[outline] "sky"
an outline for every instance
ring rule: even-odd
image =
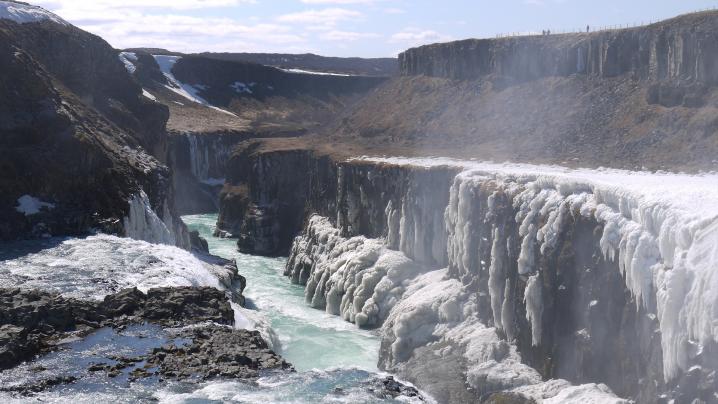
[[[556,32],[617,25],[634,25],[667,18],[680,14],[718,6],[717,0],[408,0],[35,0],[26,0],[55,12],[68,21],[103,38],[117,48],[140,47],[159,47],[181,52],[223,51],[230,52],[313,53],[329,56],[393,57],[405,49],[425,44],[461,39],[494,37],[499,34],[539,32],[546,29]]]

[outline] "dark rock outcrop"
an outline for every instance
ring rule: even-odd
[[[333,203],[335,196],[332,177],[335,169],[329,157],[313,157],[313,152],[309,150],[296,150],[278,151],[274,153],[262,153],[257,150],[259,144],[254,141],[245,144],[236,151],[229,164],[227,181],[220,198],[220,213],[217,225],[218,231],[223,231],[239,238],[238,243],[240,251],[264,255],[281,255],[287,253],[293,239],[301,229],[307,208],[312,205],[324,212],[320,207]]]
[[[0,347],[0,369],[6,369],[39,353],[47,352],[53,349],[55,340],[59,339],[65,332],[73,331],[84,334],[100,327],[111,326],[116,327],[129,324],[148,321],[163,325],[174,326],[207,322],[230,325],[234,323],[234,313],[224,292],[211,288],[164,288],[150,289],[146,295],[136,289],[128,289],[106,297],[102,302],[84,301],[64,298],[60,295],[34,290],[10,289],[0,289],[0,339],[3,343]]]
[[[198,56],[221,60],[250,62],[270,66],[292,69],[299,69],[320,72],[326,72],[344,74],[374,76],[394,76],[398,70],[396,58],[358,58],[354,57],[346,58],[321,56],[312,54],[283,54],[251,53],[202,53]]]
[[[368,383],[368,390],[376,397],[382,399],[395,399],[401,396],[416,399],[414,400],[424,401],[424,399],[416,388],[404,384],[395,380],[393,376],[388,376],[382,379],[377,379],[373,380]]]
[[[193,341],[185,347],[168,346],[154,349],[144,360],[160,369],[156,372],[163,378],[182,379],[195,376],[205,379],[216,377],[241,378],[250,378],[257,377],[259,371],[271,369],[286,370],[292,369],[291,365],[270,349],[257,331],[239,330],[216,326],[208,326],[185,331],[180,335]]]
[[[627,74],[638,79],[656,81],[688,81],[713,85],[718,84],[718,73],[715,68],[718,64],[718,12],[704,12],[679,17],[644,27],[588,33],[475,40],[471,39],[443,44],[428,45],[408,50],[399,56],[401,75],[423,75],[456,79],[473,79],[490,75],[497,75],[513,82],[519,82],[554,76],[565,76],[580,74],[604,78],[614,77]]]
[[[174,215],[169,169],[160,162],[166,154],[165,126],[168,116],[168,109],[143,97],[141,87],[127,72],[112,47],[100,38],[72,26],[46,21],[20,24],[4,19],[0,21],[0,68],[0,93],[5,94],[0,104],[0,239],[12,239],[27,236],[81,234],[93,228],[112,233],[124,233],[122,218],[127,216],[129,207],[128,201],[142,190],[146,193],[153,208],[163,217],[167,211],[173,218],[164,218],[178,234],[183,232],[182,226]],[[24,194],[50,204],[50,208],[34,214],[17,211],[18,199]],[[180,244],[185,247],[183,235]]]

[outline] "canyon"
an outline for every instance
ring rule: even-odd
[[[109,374],[119,362],[156,364],[155,374],[127,367],[143,387],[124,396],[130,400],[152,397],[153,376],[179,380],[189,377],[261,380],[258,384],[207,385],[163,391],[164,397],[199,399],[266,392],[265,385],[298,390],[307,400],[318,399],[307,380],[317,379],[334,389],[320,394],[342,396],[343,380],[352,399],[503,403],[560,402],[651,403],[718,402],[718,339],[716,311],[718,300],[718,114],[718,12],[694,13],[642,27],[587,33],[468,40],[423,46],[400,53],[396,72],[388,59],[364,60],[221,53],[185,54],[149,48],[119,50],[46,11],[21,18],[30,6],[2,0],[0,6],[15,10],[12,18],[0,18],[0,94],[14,94],[0,102],[0,238],[13,248],[0,252],[0,290],[9,313],[38,305],[62,312],[67,323],[46,325],[48,319],[3,316],[0,338],[19,352],[0,351],[10,367],[40,351],[50,359],[59,335],[105,333],[113,345],[139,334],[159,343],[121,359],[104,357],[102,371]],[[56,393],[48,383],[95,386],[85,367],[77,380],[46,379],[41,389]],[[335,354],[320,373],[302,351]],[[343,343],[355,358],[340,362],[332,347]],[[125,298],[116,314],[105,307]],[[149,318],[153,327],[134,329]],[[21,365],[11,372],[30,373]]]

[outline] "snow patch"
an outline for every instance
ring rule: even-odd
[[[252,94],[253,92],[251,88],[257,84],[252,82],[253,83],[246,84],[242,82],[238,81],[238,82],[233,83],[230,87],[236,92],[240,94],[246,93],[247,94]]]
[[[124,65],[126,69],[132,76],[136,71],[136,67],[134,63],[132,63],[137,61],[137,57],[136,53],[128,52],[119,52],[118,56],[120,60]]]
[[[280,71],[281,70],[288,73],[301,74],[319,75],[328,76],[333,76],[350,77],[355,75],[345,74],[325,72],[308,70],[293,68],[289,68],[285,69],[280,67]]]
[[[0,1],[0,19],[7,19],[22,24],[40,22],[47,20],[63,25],[70,25],[70,24],[58,16],[40,7],[31,5],[5,1]]]
[[[168,83],[165,87],[177,94],[195,103],[197,103],[220,112],[237,117],[234,113],[214,106],[200,96],[199,97],[199,92],[208,88],[202,85],[192,85],[183,83],[176,79],[172,72],[172,68],[181,58],[180,56],[158,55],[153,55]]]
[[[20,197],[17,201],[18,205],[15,207],[16,211],[22,213],[26,216],[29,216],[37,214],[44,208],[45,209],[50,210],[55,208],[55,204],[41,201],[40,199],[31,196],[26,194]]]
[[[151,100],[156,102],[157,100],[157,98],[152,94],[145,89],[143,87],[143,96]]]

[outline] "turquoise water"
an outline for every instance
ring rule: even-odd
[[[229,259],[235,259],[240,273],[247,278],[248,285],[244,292],[250,306],[254,306],[268,318],[281,343],[280,353],[299,371],[314,369],[322,370],[340,367],[355,367],[375,372],[378,359],[379,339],[374,333],[362,330],[338,317],[310,307],[305,303],[303,287],[291,284],[288,278],[282,275],[286,259],[282,258],[269,258],[237,253],[236,240],[219,238],[212,236],[217,218],[216,214],[183,216],[183,220],[191,230],[196,230],[208,241],[210,253]]]
[[[244,292],[252,312],[247,317],[262,317],[270,323],[276,335],[275,349],[294,365],[298,372],[265,372],[258,380],[160,381],[155,377],[134,381],[129,380],[126,373],[113,379],[88,370],[88,365],[105,357],[108,352],[134,356],[145,353],[153,346],[167,343],[168,334],[161,327],[144,325],[120,330],[102,329],[84,339],[67,338],[57,351],[34,359],[14,368],[0,371],[0,386],[24,385],[59,376],[74,376],[76,382],[54,386],[30,396],[0,391],[0,403],[22,403],[33,402],[78,404],[155,402],[171,404],[238,403],[266,404],[271,403],[379,403],[420,402],[406,397],[396,400],[376,398],[370,391],[367,383],[383,376],[376,369],[380,339],[374,333],[359,329],[337,317],[309,307],[304,300],[302,287],[293,285],[282,274],[286,259],[260,257],[237,253],[235,240],[212,237],[216,215],[194,215],[183,217],[190,228],[198,230],[208,241],[211,253],[236,260],[240,273],[247,278],[248,285]],[[51,290],[71,297],[100,299],[105,295],[134,285],[145,289],[161,286],[217,286],[218,280],[208,272],[197,258],[178,248],[104,235],[81,238],[63,238],[12,243],[0,245],[0,286]]]

